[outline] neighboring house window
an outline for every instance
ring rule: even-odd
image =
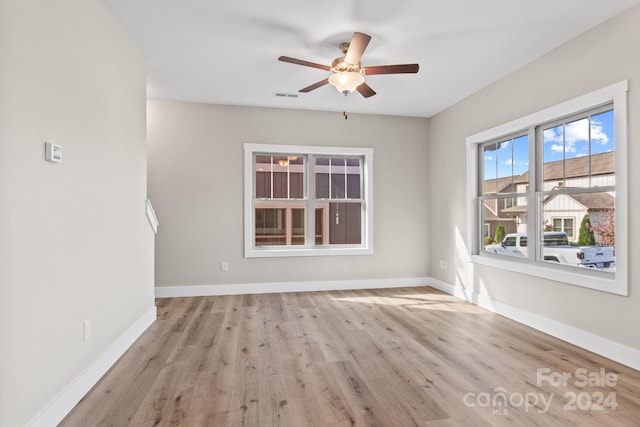
[[[553,231],[560,232],[565,232],[569,240],[573,240],[574,236],[574,218],[553,218]]]
[[[254,257],[324,255],[349,254],[373,254],[373,192],[372,188],[373,148],[313,147],[254,144],[245,144],[245,257]]]
[[[467,138],[469,175],[469,230],[468,245],[474,262],[517,271],[541,277],[624,295],[628,295],[627,204],[627,111],[626,93],[629,84],[625,81]],[[518,231],[528,236],[529,246],[505,250],[505,245],[485,244],[483,227],[489,207],[497,203],[505,207],[498,212],[501,217],[512,216],[518,218]],[[588,214],[597,247],[578,247],[568,243],[577,241],[577,228]],[[547,245],[551,236],[565,240],[563,245]]]
[[[515,198],[507,198],[505,202],[505,208],[510,208],[514,206],[517,206],[517,199]]]

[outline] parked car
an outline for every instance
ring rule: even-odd
[[[543,252],[545,261],[549,261],[589,268],[608,269],[615,266],[615,252],[613,247],[609,246],[571,246],[566,232],[544,232],[543,236],[544,246]],[[498,244],[490,245],[485,248],[485,252],[517,257],[527,257],[527,235],[524,233],[510,233]]]

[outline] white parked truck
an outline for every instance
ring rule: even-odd
[[[565,232],[544,232],[544,248],[543,252],[545,261],[557,262],[562,264],[566,264],[583,267],[602,269],[612,269],[615,265],[615,255],[614,248],[610,246],[574,246],[569,243],[568,237]],[[485,247],[485,251],[487,252],[516,257],[527,257],[527,235],[524,233],[509,233],[500,243]]]

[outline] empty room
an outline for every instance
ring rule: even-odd
[[[640,0],[427,1],[161,0],[1,0],[0,5],[0,426],[39,426],[637,426],[640,415],[640,256],[633,243],[639,240],[640,127]]]

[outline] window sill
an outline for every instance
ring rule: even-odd
[[[255,248],[245,251],[245,258],[258,258],[281,257],[296,257],[319,256],[341,256],[364,255],[373,255],[373,248],[353,247],[312,248],[279,248],[269,247],[267,248]]]
[[[489,254],[471,255],[471,261],[476,264],[492,267],[524,274],[540,278],[591,289],[624,296],[628,296],[628,285],[623,273],[619,271],[615,273],[597,272],[586,269],[577,268],[573,272],[571,267],[550,264],[548,265],[541,265],[542,263],[532,263],[526,260],[521,260],[514,258],[506,258],[499,255],[493,256]]]

